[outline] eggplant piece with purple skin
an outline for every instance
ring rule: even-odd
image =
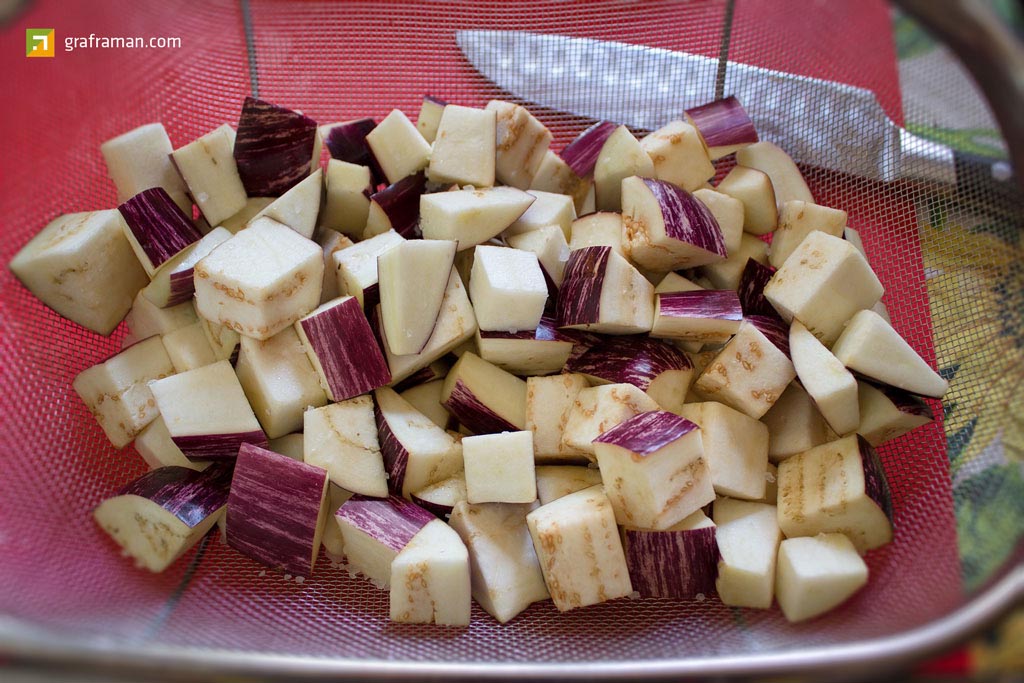
[[[423,171],[413,175],[408,176],[370,196],[370,206],[365,230],[363,239],[394,230],[407,240],[421,237],[419,228],[420,206],[420,198],[426,190],[426,178]]]
[[[632,265],[610,247],[596,246],[575,250],[570,253],[559,294],[556,317],[559,326],[612,334],[644,333],[649,331],[653,322],[654,288]]]
[[[358,396],[390,383],[392,378],[386,362],[358,300],[354,297],[342,297],[321,306],[295,323],[295,328],[330,400],[340,401]]]
[[[432,513],[442,520],[446,520],[452,513],[455,506],[459,503],[467,500],[468,495],[465,474],[461,472],[448,478],[430,485],[410,495],[413,502]]]
[[[366,140],[366,136],[377,126],[373,118],[363,118],[335,124],[322,126],[320,130],[327,148],[332,158],[357,165],[366,166],[371,169],[374,187],[386,181],[383,173]]]
[[[511,432],[525,429],[526,383],[521,379],[482,359],[473,352],[465,352],[446,377],[441,402],[459,422],[475,434],[486,434],[507,431]]]
[[[516,332],[478,330],[476,340],[477,349],[481,358],[511,373],[523,376],[547,375],[559,372],[565,367],[575,345],[574,337],[558,329],[554,319],[549,317],[542,317],[540,323],[535,330],[527,330]]]
[[[774,308],[764,296],[764,288],[770,280],[776,269],[769,265],[763,264],[752,258],[748,258],[740,277],[738,293],[743,314],[747,316],[779,317]]]
[[[738,329],[743,319],[743,312],[736,292],[729,290],[697,290],[663,293],[656,296],[654,322],[650,336],[659,338],[706,343],[721,343],[727,341]]]
[[[166,308],[191,301],[195,291],[194,274],[195,265],[218,246],[232,237],[231,232],[222,227],[217,227],[164,263],[154,274],[150,283],[142,290],[142,294],[152,303],[161,308]]]
[[[642,597],[689,599],[710,596],[715,590],[720,555],[716,539],[716,525],[699,509],[677,524],[663,531],[652,531],[627,527],[623,529],[623,545],[632,586]]]
[[[96,523],[140,566],[154,573],[161,572],[190,549],[215,525],[228,501],[231,470],[229,466],[218,465],[201,472],[184,467],[162,467],[151,471],[122,488],[117,495],[101,503],[93,513]]]
[[[566,364],[566,371],[585,375],[594,384],[612,384],[627,383],[638,387],[650,396],[658,405],[667,410],[678,410],[682,405],[693,377],[693,366],[686,354],[665,342],[645,337],[612,337],[602,341],[577,358],[573,359]]]
[[[900,389],[862,379],[858,384],[858,400],[861,420],[857,432],[873,446],[877,446],[934,420],[934,415],[929,405],[919,397]]]
[[[124,219],[125,234],[135,253],[147,274],[152,277],[160,266],[186,248],[201,239],[202,235],[190,219],[178,206],[163,188],[156,187],[142,191],[120,205],[118,209]]]
[[[334,514],[344,539],[344,547],[349,566],[353,570],[364,575],[380,589],[389,588],[391,576],[391,566],[395,558],[424,526],[437,519],[432,513],[396,495],[381,499],[355,495],[342,504]]]
[[[759,141],[758,134],[748,114],[736,97],[731,95],[722,99],[685,110],[686,118],[700,133],[708,150],[710,159],[716,160],[726,156],[746,146]]]
[[[593,125],[581,133],[563,149],[559,156],[579,178],[584,178],[592,174],[602,148],[607,140],[618,128],[617,124],[603,120]]]
[[[240,449],[236,463],[227,505],[227,543],[242,554],[270,567],[278,568],[288,573],[306,577],[312,574],[320,547],[327,511],[328,476],[325,470],[250,444],[245,444]]]
[[[311,173],[318,126],[313,119],[298,112],[248,96],[243,105],[236,135],[233,153],[243,185],[250,197],[278,197]]]

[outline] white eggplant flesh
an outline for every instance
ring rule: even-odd
[[[774,462],[779,462],[793,455],[838,438],[821,414],[813,400],[798,381],[792,381],[773,406],[760,419],[769,428],[769,458]]]
[[[225,124],[194,141],[172,152],[171,158],[205,219],[213,226],[217,226],[246,207],[247,193],[241,179],[233,153],[236,135],[230,124]]]
[[[570,253],[559,295],[556,314],[558,326],[610,334],[628,334],[649,332],[653,323],[654,305],[654,289],[650,282],[627,261],[609,246],[581,248]]]
[[[202,471],[213,463],[205,461],[191,461],[184,455],[174,442],[161,416],[157,416],[134,440],[133,445],[150,469],[156,469],[169,466],[184,467],[198,471]]]
[[[432,513],[443,521],[448,519],[456,505],[468,499],[468,494],[465,473],[461,472],[430,485],[411,494],[412,501]]]
[[[379,287],[378,258],[392,248],[406,241],[403,237],[393,230],[363,240],[348,248],[334,254],[334,268],[336,272],[339,294],[356,297],[364,311],[372,311],[379,302]]]
[[[366,226],[370,205],[369,195],[371,191],[371,171],[368,167],[332,158],[327,164],[325,178],[325,189],[326,201],[320,219],[321,225],[338,231],[351,238],[361,237]]]
[[[770,178],[777,202],[781,206],[792,200],[799,200],[810,203],[815,202],[799,169],[786,152],[772,142],[760,141],[736,151],[736,161],[739,166],[757,169],[767,174]]]
[[[548,295],[548,289],[537,257],[534,253],[517,249],[485,245],[475,247],[469,289],[479,329],[486,331],[506,331],[513,332],[536,329],[543,314]]]
[[[693,192],[693,196],[703,203],[713,215],[722,232],[727,252],[731,256],[739,247],[743,233],[745,211],[744,205],[740,200],[718,191],[706,188],[700,188]]]
[[[354,493],[374,497],[386,497],[388,493],[387,479],[376,427],[373,399],[368,394],[308,411],[303,414],[303,460],[307,463],[326,470],[332,483]]]
[[[778,229],[773,236],[769,261],[773,267],[779,268],[811,231],[818,230],[837,237],[843,237],[848,212],[799,200],[790,200],[781,205]]]
[[[73,387],[103,430],[110,442],[117,448],[123,448],[160,414],[149,386],[149,382],[169,377],[176,372],[159,337],[151,337],[127,348],[103,362],[93,366],[78,374],[73,382]]]
[[[446,102],[430,95],[425,95],[418,114],[416,122],[416,128],[428,143],[434,143],[442,115],[447,104]]]
[[[597,485],[602,483],[600,471],[596,468],[576,465],[545,465],[535,467],[535,471],[537,483],[537,498],[541,505],[545,505],[550,502],[574,492]]]
[[[347,563],[350,569],[364,575],[379,589],[386,589],[390,586],[392,562],[420,530],[433,521],[439,521],[431,513],[404,499],[394,495],[381,499],[355,495],[343,503],[335,513],[335,519],[341,531]]]
[[[691,192],[703,186],[707,180],[714,176],[715,170],[701,136],[695,127],[678,119],[669,123],[645,136],[640,143],[652,160],[654,168],[654,175],[657,179],[669,182]]]
[[[933,421],[934,417],[931,408],[922,399],[907,392],[884,385],[879,385],[861,380],[858,384],[858,398],[860,417],[860,424],[856,430],[874,447]]]
[[[321,305],[340,296],[334,264],[334,255],[341,250],[354,246],[354,242],[347,236],[336,230],[329,228],[322,227],[317,230],[316,240],[323,250],[324,260],[324,274],[320,301]]]
[[[586,452],[566,444],[562,438],[578,394],[590,386],[585,376],[578,374],[567,373],[550,376],[527,378],[526,419],[526,428],[534,433],[535,463],[587,462]]]
[[[621,184],[623,179],[632,176],[655,177],[655,168],[654,163],[641,144],[625,126],[619,126],[606,140],[598,155],[594,170],[595,203],[598,211],[621,211]]]
[[[197,311],[206,319],[231,328],[241,334],[262,340],[270,338],[314,309],[319,304],[324,265],[322,250],[316,243],[304,238],[289,228],[267,217],[255,220],[196,264],[194,272]]]
[[[699,426],[704,450],[711,474],[712,484],[717,495],[758,501],[764,497],[766,488],[765,472],[768,466],[769,431],[765,424],[717,401],[685,404],[678,414]]]
[[[222,227],[231,233],[235,234],[246,227],[249,223],[257,214],[268,206],[274,201],[275,197],[252,197],[247,199],[244,206],[234,214],[218,223],[218,227]]]
[[[132,307],[137,294],[148,282],[147,275],[136,257],[123,229],[123,219],[117,209],[64,215],[53,220],[16,254],[9,264],[10,270],[33,295],[60,315],[101,335],[109,336]]]
[[[303,433],[291,433],[274,439],[269,439],[266,448],[274,452],[299,461],[304,461],[304,443],[305,439]]]
[[[860,423],[857,382],[852,373],[819,341],[798,320],[794,320],[790,328],[789,342],[795,370],[804,388],[813,399],[822,415],[837,434],[844,435],[855,431]]]
[[[453,509],[450,525],[463,540],[469,553],[472,594],[477,603],[500,623],[506,623],[535,602],[550,599],[526,519],[532,505],[498,504],[474,505],[461,501]]]
[[[258,213],[253,220],[265,216],[287,226],[307,239],[312,239],[318,222],[324,183],[324,174],[319,165],[315,171],[296,184]]]
[[[527,522],[545,581],[556,608],[562,612],[627,596],[633,592],[629,574],[611,503],[598,485],[573,493],[534,510],[527,515]]]
[[[191,211],[191,200],[184,197],[187,189],[170,158],[173,148],[164,126],[160,123],[150,123],[135,128],[103,143],[100,147],[109,175],[117,190],[117,199],[120,203],[146,189],[160,186],[176,200],[180,200],[182,210]]]
[[[626,254],[624,243],[624,230],[621,214],[616,212],[600,211],[578,217],[572,224],[569,250],[573,251],[593,246],[601,246],[610,247],[619,255],[625,258]]]
[[[551,284],[556,289],[561,286],[564,274],[565,265],[568,259],[569,249],[566,236],[561,227],[557,225],[550,225],[540,227],[529,232],[511,236],[507,240],[510,247],[532,253],[536,255],[548,285],[549,305],[551,293]]]
[[[203,326],[199,321],[190,325],[182,327],[167,333],[161,337],[162,342],[176,372],[183,372],[214,363],[217,359],[207,339]]]
[[[780,608],[789,622],[799,622],[814,618],[839,606],[866,584],[868,579],[868,568],[849,539],[842,534],[832,533],[809,537],[800,537],[783,540],[779,550],[775,592]]]
[[[579,177],[560,156],[549,149],[544,154],[538,168],[528,188],[533,189],[572,196],[577,214],[582,216],[594,210],[586,211],[587,200],[593,189],[592,179]]]
[[[493,99],[486,108],[496,113],[496,178],[503,184],[525,190],[529,188],[548,152],[552,137],[551,132],[523,106]]]
[[[564,448],[584,453],[592,462],[595,458],[594,440],[612,428],[641,413],[660,410],[660,406],[644,392],[633,384],[609,384],[583,389],[578,393],[568,414],[562,434],[562,443]]]
[[[425,239],[437,239],[457,241],[461,251],[486,242],[502,232],[516,221],[536,201],[532,195],[512,187],[497,187],[478,189],[466,189],[422,195],[420,202],[420,228]]]
[[[194,294],[194,265],[233,235],[226,228],[218,227],[213,229],[196,242],[190,245],[161,265],[153,274],[151,282],[142,290],[142,294],[152,303],[161,309],[191,302]]]
[[[200,317],[199,320],[203,328],[204,332],[217,360],[228,360],[235,361],[239,352],[241,335],[231,328]]]
[[[431,182],[488,187],[495,185],[496,143],[496,133],[497,117],[494,111],[449,104],[443,109],[426,172],[427,177]]]
[[[676,524],[714,500],[711,475],[702,442],[702,432],[697,425],[680,416],[662,411],[652,411],[634,416],[600,435],[593,443],[604,487],[619,524],[643,529],[664,530]]]
[[[491,331],[491,332],[478,331],[476,335],[476,348],[481,358],[513,374],[524,376],[550,375],[563,369],[573,351],[574,343],[568,336],[558,330],[553,318],[543,318],[535,330],[516,332]]]
[[[420,353],[432,334],[438,318],[458,245],[454,242],[437,240],[408,240],[400,243],[378,256],[377,265],[382,324],[391,352],[397,355]]]
[[[440,428],[445,429],[453,428],[456,422],[441,402],[444,382],[442,378],[416,385],[400,392],[401,397],[426,416]]]
[[[754,235],[761,235],[773,232],[778,225],[779,221],[777,197],[770,178],[766,173],[757,169],[736,165],[714,189],[742,202],[744,209],[743,227],[745,232]]]
[[[506,431],[525,430],[526,382],[488,362],[471,352],[465,352],[452,368],[445,379],[441,402],[459,422],[473,433],[484,434]]]
[[[532,431],[516,431],[465,437],[462,442],[468,503],[532,503],[537,497]]]
[[[512,236],[530,232],[545,226],[557,225],[561,228],[566,239],[570,237],[571,226],[576,217],[576,212],[572,197],[562,194],[557,194],[535,190],[528,190],[527,194],[531,195],[535,200],[524,213],[503,232],[503,236],[507,239]]]
[[[136,296],[131,308],[126,317],[125,321],[128,333],[123,341],[124,347],[152,336],[163,334],[201,321],[196,313],[192,301],[166,308],[159,308],[146,298],[141,291]]]
[[[773,603],[778,548],[782,539],[775,506],[754,502],[720,498],[714,503],[713,518],[716,528],[716,539],[721,557],[716,588],[719,596],[723,603],[730,606],[769,609]]]
[[[412,175],[425,168],[429,162],[431,147],[402,111],[395,109],[366,135],[366,141],[373,155],[390,184],[396,183],[407,176]]]
[[[460,536],[444,522],[435,520],[425,525],[396,556],[391,565],[390,590],[389,596],[391,621],[399,623],[416,623],[463,627],[469,625],[471,609],[471,583],[469,554]]]

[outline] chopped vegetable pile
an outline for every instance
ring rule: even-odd
[[[547,128],[523,106],[496,100],[479,110],[426,97],[415,125],[398,109],[384,117],[321,125],[299,112],[247,97],[236,129],[226,124],[175,150],[161,123],[144,125],[106,142],[101,148],[121,203],[116,209],[58,216],[21,250],[9,267],[28,289],[59,314],[103,336],[127,322],[123,350],[78,375],[73,386],[115,448],[133,447],[152,469],[95,508],[95,522],[142,568],[161,573],[220,522],[231,547],[260,564],[301,577],[313,576],[320,550],[389,592],[392,621],[467,626],[473,600],[502,624],[548,598],[561,612],[620,598],[720,599],[726,605],[780,610],[791,622],[813,618],[843,603],[869,580],[863,554],[893,539],[893,508],[885,471],[873,448],[933,420],[924,397],[941,398],[948,385],[893,328],[881,299],[884,291],[844,210],[818,205],[791,157],[759,135],[734,97],[706,104],[640,139],[624,126],[599,121],[556,155]],[[731,155],[735,164],[717,184],[715,161]]]

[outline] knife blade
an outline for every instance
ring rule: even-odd
[[[473,66],[485,77],[522,100],[583,117],[617,122],[635,129],[652,130],[682,117],[684,109],[713,100],[719,61],[709,57],[637,45],[556,35],[502,30],[457,30],[456,43]],[[724,93],[735,95],[744,106],[762,137],[784,147],[797,162],[887,182],[903,177],[955,185],[962,162],[950,147],[916,136],[895,124],[886,114],[872,91],[865,88],[733,62],[727,63]],[[999,182],[1009,179],[1013,173],[1005,162],[982,161],[986,172]]]

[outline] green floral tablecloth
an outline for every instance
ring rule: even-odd
[[[1023,216],[1005,219],[966,215],[949,215],[941,205],[922,206],[921,241],[931,303],[938,367],[952,385],[944,413],[965,588],[972,591],[987,582],[1018,546],[1024,530],[1024,289],[1024,245],[1021,240]],[[1007,152],[989,112],[978,104],[977,90],[953,57],[910,20],[895,14],[894,23],[907,128],[916,134],[977,154],[1005,159]],[[964,675],[1014,677],[1024,674],[1024,608],[1019,610],[954,657]],[[1011,26],[1024,27],[1021,5],[1009,0],[992,3]],[[953,313],[966,296],[970,298],[976,322],[969,324]],[[944,671],[955,676],[957,665]]]

